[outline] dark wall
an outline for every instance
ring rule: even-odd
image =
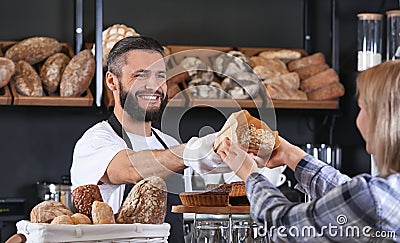
[[[275,47],[302,48],[304,43],[303,20],[303,1],[293,0],[257,0],[185,1],[181,0],[155,1],[104,0],[104,26],[107,27],[115,23],[124,23],[133,27],[141,34],[154,37],[164,44],[195,45],[214,45],[240,47]],[[74,143],[88,127],[107,117],[108,111],[104,108],[91,107],[85,108],[0,106],[0,132],[1,136],[0,157],[1,164],[0,175],[0,198],[15,197],[27,198],[27,212],[36,201],[35,181],[60,181],[61,176],[69,173]],[[337,0],[339,40],[339,67],[341,82],[346,86],[346,94],[341,100],[339,111],[318,111],[276,110],[277,124],[280,134],[295,144],[316,143],[332,143],[340,145],[343,149],[343,171],[351,175],[369,171],[369,157],[364,151],[364,144],[355,126],[355,118],[358,111],[354,96],[354,80],[356,76],[356,14],[360,12],[384,12],[389,9],[398,8],[398,1],[389,1]],[[39,0],[41,1],[16,0],[3,2],[0,18],[0,40],[19,40],[32,36],[49,36],[73,45],[74,37],[74,10],[73,1]],[[309,16],[310,24],[310,53],[322,51],[330,64],[331,52],[330,13],[332,1],[310,0]],[[194,135],[206,124],[218,130],[225,120],[216,109],[191,109],[180,122],[180,134],[182,142]],[[86,42],[94,42],[94,1],[84,1],[84,37]],[[171,115],[183,112],[178,109],[170,109]],[[165,127],[166,132],[174,133],[172,125]],[[10,232],[15,229],[11,225]]]

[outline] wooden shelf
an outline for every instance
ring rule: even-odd
[[[10,105],[12,102],[12,96],[8,85],[4,86],[4,87],[0,89],[0,105]]]
[[[93,102],[93,97],[89,89],[85,92],[83,96],[77,97],[71,97],[49,96],[39,96],[41,97],[33,96],[24,96],[19,94],[16,90],[13,84],[11,84],[11,91],[13,95],[14,99],[13,104],[16,105],[40,106],[92,106]]]
[[[216,207],[198,206],[194,206],[174,205],[176,206],[172,206],[172,210],[170,210],[174,213],[188,213],[207,214],[249,214],[250,212],[250,206],[228,206]]]
[[[339,101],[335,99],[335,100],[320,101],[308,100],[272,100],[272,104],[268,104],[266,108],[285,109],[338,109],[339,103]]]

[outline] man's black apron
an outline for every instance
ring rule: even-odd
[[[171,225],[170,235],[168,241],[176,243],[184,242],[183,233],[183,218],[182,214],[171,213],[172,205],[180,205],[181,203],[179,196],[177,193],[178,192],[172,193],[167,192],[167,213],[165,221]],[[116,117],[114,113],[112,113],[108,120],[109,123],[113,129],[125,142],[127,144],[128,148],[133,149],[131,142],[125,131],[122,128],[122,126]],[[167,145],[153,129],[151,129],[153,133],[157,139],[165,149],[169,149]],[[132,184],[125,184],[124,200],[133,186]],[[166,181],[168,186],[168,177]]]

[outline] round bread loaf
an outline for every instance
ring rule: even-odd
[[[62,75],[70,59],[66,54],[61,53],[57,53],[46,59],[40,70],[40,77],[44,86],[44,89],[48,91],[49,93],[53,93],[56,92],[59,87]]]
[[[15,87],[18,93],[27,96],[43,96],[44,94],[42,84],[39,76],[35,69],[28,63],[22,60],[17,62],[15,76],[14,74]]]
[[[258,95],[260,88],[260,81],[258,77],[254,73],[246,72],[239,72],[234,74],[230,77],[227,77],[222,81],[221,85],[224,91],[231,95],[232,98],[237,99],[250,99],[254,98]]]
[[[165,219],[167,207],[167,188],[164,180],[158,177],[152,176],[141,181],[134,186],[128,195],[121,208],[117,218],[117,223],[132,223],[155,224],[162,224]]]
[[[51,222],[51,224],[74,224],[74,223],[70,216],[66,215],[62,215],[55,217]]]
[[[71,193],[73,197],[75,207],[78,213],[81,213],[91,218],[92,214],[91,212],[92,208],[92,205],[94,201],[103,201],[100,191],[99,187],[97,185],[91,184],[87,184],[89,185],[83,185],[78,187],[74,189]]]
[[[30,215],[30,221],[34,223],[50,223],[55,217],[63,215],[71,216],[73,214],[72,213],[69,208],[62,203],[56,201],[51,200],[47,201],[44,201],[38,204],[31,210]]]
[[[102,33],[102,61],[103,67],[107,67],[107,58],[113,46],[120,40],[126,37],[131,36],[139,36],[139,34],[134,29],[123,24],[115,24],[105,29]],[[93,45],[92,52],[94,55],[95,53],[95,45]]]
[[[231,51],[231,52],[220,54],[215,60],[213,64],[214,71],[220,76],[223,77],[228,76],[228,77],[239,72],[243,72],[248,71],[251,69],[251,62],[249,58],[242,53],[237,51]]]
[[[7,58],[1,57],[0,58],[0,88],[1,88],[7,85],[15,71],[15,65],[13,61]]]
[[[86,49],[80,52],[72,58],[66,67],[62,75],[60,86],[60,96],[79,96],[87,90],[94,76],[95,72],[95,61],[91,51]]]
[[[94,201],[92,205],[92,214],[93,224],[115,224],[115,220],[112,208],[107,203],[98,201]]]
[[[74,224],[92,224],[92,223],[89,217],[83,214],[80,213],[76,213],[72,215],[71,218]]]
[[[34,37],[23,40],[12,46],[6,51],[5,56],[6,57],[16,62],[20,60],[24,60],[30,64],[35,64],[44,60],[48,57],[56,53],[61,51],[62,47],[60,43],[56,39],[47,37]]]

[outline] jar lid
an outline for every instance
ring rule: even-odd
[[[391,11],[387,11],[386,14],[388,17],[400,16],[400,10],[389,10]]]
[[[360,20],[381,20],[383,16],[382,14],[374,13],[359,13],[361,14],[357,14],[357,16],[359,19]]]

